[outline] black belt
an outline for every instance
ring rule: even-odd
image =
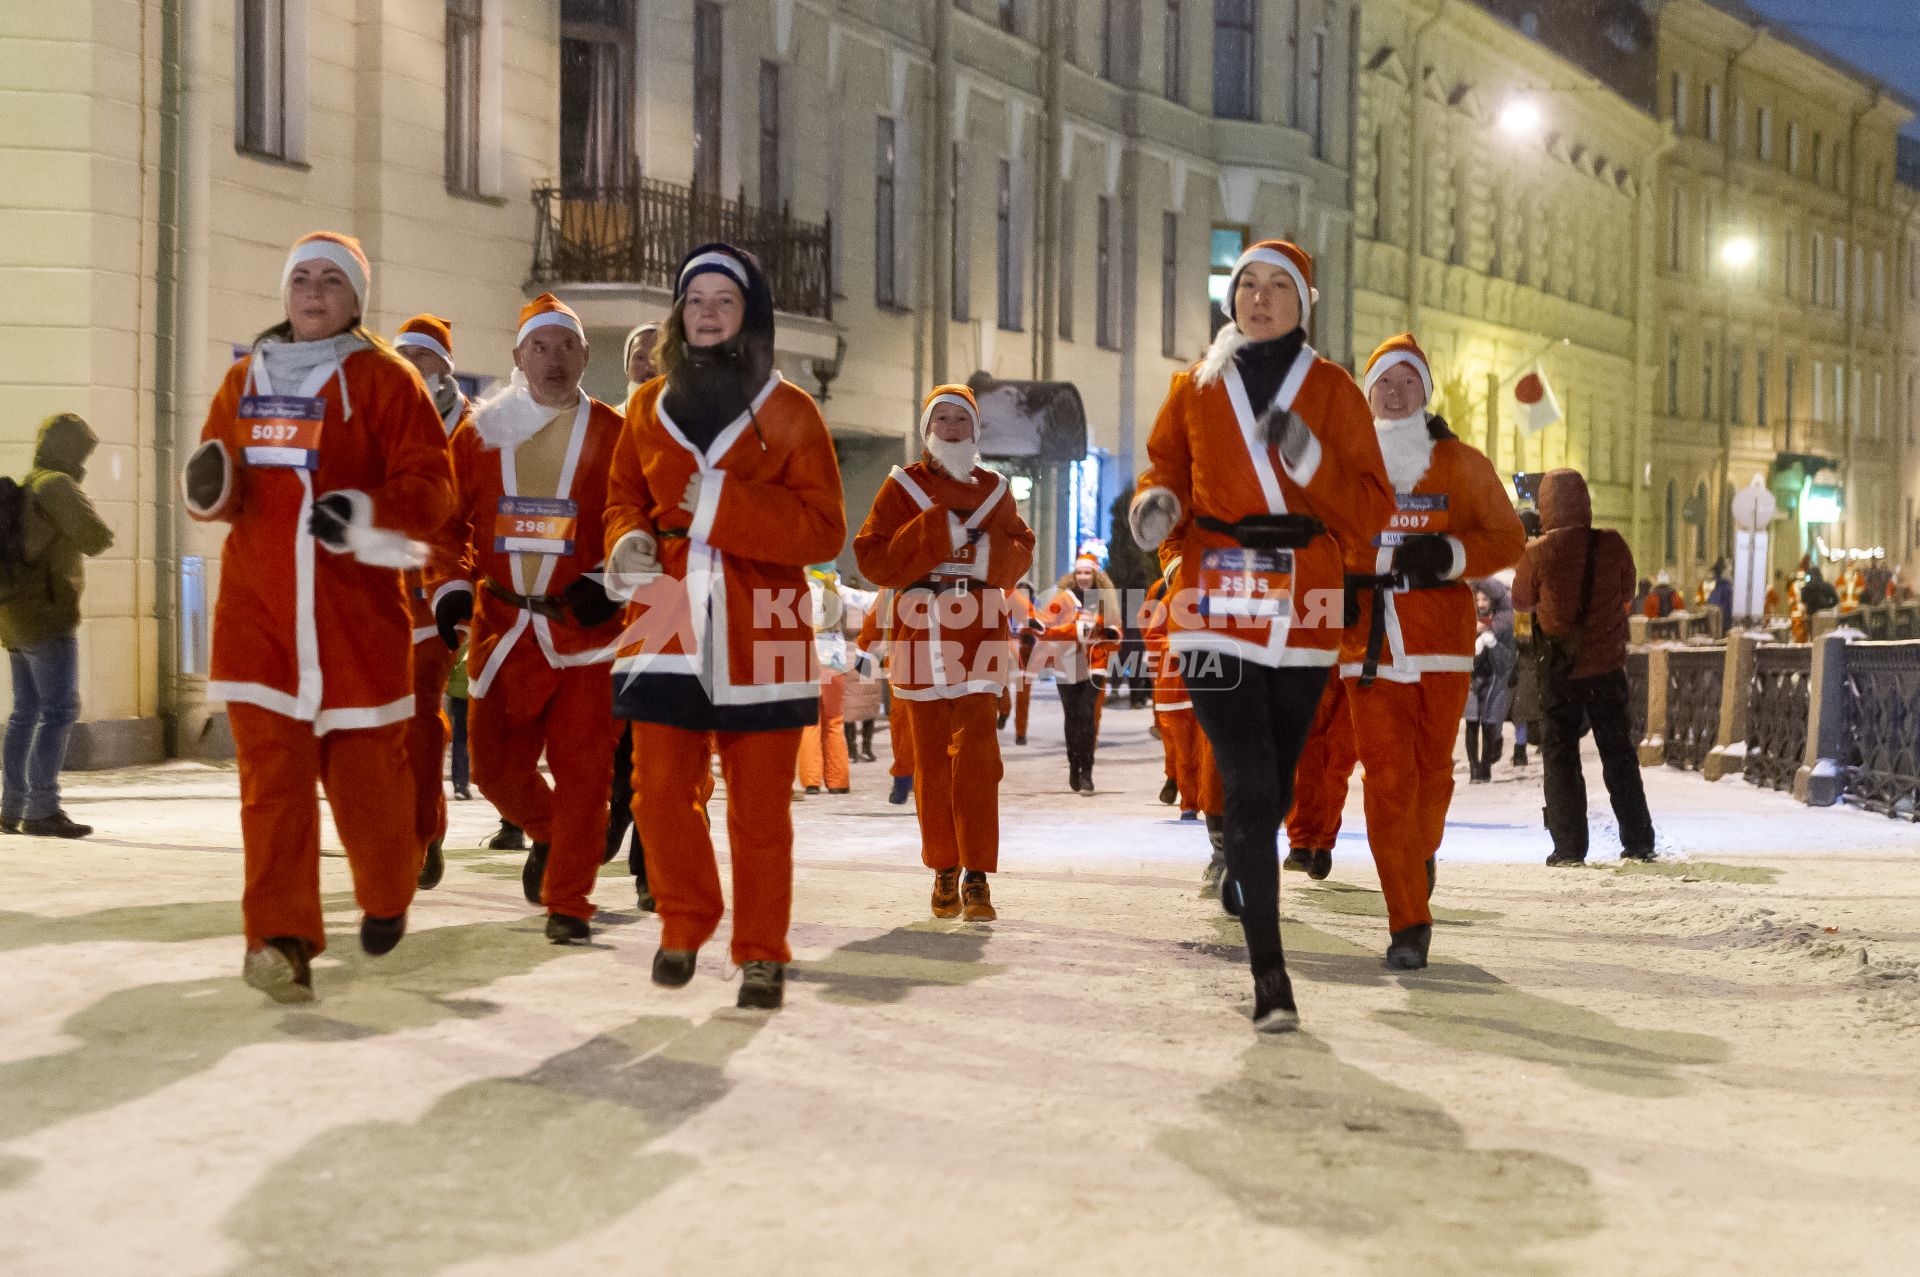
[[[1347,574],[1343,580],[1347,592],[1371,590],[1374,597],[1367,644],[1359,686],[1366,687],[1376,681],[1380,657],[1385,638],[1385,601],[1388,593],[1397,590],[1416,590],[1442,588],[1455,582],[1436,579],[1413,579],[1397,571],[1378,574]]]
[[[1203,529],[1230,537],[1243,547],[1258,549],[1296,549],[1306,547],[1312,540],[1327,533],[1326,525],[1314,516],[1291,513],[1254,515],[1231,522],[1205,515],[1197,516],[1196,521]]]
[[[949,592],[967,593],[984,587],[984,583],[970,578],[926,578],[907,585],[906,590],[922,590],[937,594]]]
[[[516,608],[550,620],[565,621],[569,618],[564,598],[560,595],[524,595],[507,588],[491,577],[486,577],[483,583],[484,587],[490,594]]]

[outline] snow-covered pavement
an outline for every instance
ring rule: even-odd
[[[932,922],[910,809],[885,804],[885,763],[856,765],[854,794],[799,804],[793,972],[783,1012],[737,1013],[718,943],[686,990],[658,990],[647,979],[658,923],[636,912],[621,863],[607,869],[593,948],[552,947],[519,894],[520,855],[476,850],[494,820],[484,803],[455,804],[448,878],[415,906],[412,935],[386,959],[360,955],[343,859],[323,861],[334,947],[317,967],[318,1003],[280,1009],[239,982],[237,785],[231,769],[180,764],[72,779],[68,809],[101,831],[85,844],[0,840],[0,1274],[25,1274],[990,1273],[1607,1273],[1911,1272],[1920,1228],[1920,830],[1852,811],[1813,811],[1738,781],[1646,771],[1665,862],[1620,869],[1595,766],[1595,866],[1547,871],[1536,769],[1458,791],[1442,859],[1433,968],[1396,976],[1383,970],[1384,907],[1366,854],[1357,783],[1329,882],[1286,875],[1283,900],[1304,1032],[1256,1041],[1237,929],[1195,891],[1206,837],[1153,801],[1162,776],[1147,712],[1108,708],[1094,799],[1069,794],[1056,703],[1042,693],[1029,747],[1007,747],[997,925]]]

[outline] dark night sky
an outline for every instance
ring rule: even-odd
[[[1746,0],[1754,8],[1802,35],[1903,92],[1910,99],[1920,101],[1920,0]],[[1907,134],[1920,137],[1920,120],[1907,125]]]

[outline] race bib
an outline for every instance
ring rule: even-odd
[[[1278,620],[1289,615],[1294,552],[1284,549],[1262,550],[1240,547],[1207,549],[1202,559],[1199,583],[1201,593],[1200,606],[1201,615]]]
[[[969,543],[952,553],[951,557],[934,568],[930,575],[933,580],[944,583],[963,581],[972,581],[980,579],[980,562],[979,551],[984,539]]]
[[[1428,534],[1445,534],[1449,532],[1448,497],[1445,493],[1424,494],[1398,493],[1397,508],[1386,529],[1375,538],[1375,547],[1397,547],[1413,536]]]
[[[298,469],[312,471],[316,469],[325,414],[325,401],[317,397],[270,395],[248,395],[241,398],[238,414],[243,458],[246,464],[257,467]]]
[[[494,528],[494,548],[496,553],[528,553],[559,556],[571,555],[574,551],[578,516],[578,503],[567,499],[514,497],[500,498],[496,513]]]

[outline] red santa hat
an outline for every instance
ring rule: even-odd
[[[305,235],[294,243],[284,266],[281,287],[284,295],[295,269],[303,263],[319,261],[334,265],[346,275],[356,295],[362,315],[366,309],[370,286],[370,265],[356,238],[334,232],[320,231]]]
[[[455,367],[450,330],[452,321],[430,314],[420,314],[402,324],[394,342],[395,348],[414,347],[428,350],[446,361],[449,371]]]
[[[980,433],[980,420],[976,398],[967,386],[956,384],[947,384],[934,387],[925,400],[920,421],[920,432],[924,440],[930,433],[932,415],[936,406],[942,403],[952,404],[965,410],[972,422],[972,437],[977,443]]]
[[[586,339],[584,328],[577,314],[561,300],[549,293],[543,293],[525,306],[520,313],[520,322],[515,341],[516,350],[534,331],[548,327],[559,327],[569,329],[584,343]]]
[[[1317,302],[1318,294],[1313,285],[1313,259],[1306,251],[1293,243],[1281,240],[1263,240],[1247,248],[1236,261],[1228,285],[1224,309],[1230,319],[1234,319],[1234,301],[1240,276],[1249,265],[1259,263],[1279,267],[1291,277],[1298,293],[1301,305],[1300,326],[1305,327],[1309,321],[1312,305]]]
[[[1075,559],[1074,566],[1075,570],[1084,565],[1098,571],[1100,566],[1098,560],[1094,555],[1087,553],[1082,553]]]
[[[1428,359],[1411,333],[1403,333],[1388,339],[1375,350],[1367,362],[1363,377],[1363,390],[1369,393],[1382,375],[1394,366],[1405,365],[1412,367],[1420,377],[1427,399],[1432,399],[1434,383]]]

